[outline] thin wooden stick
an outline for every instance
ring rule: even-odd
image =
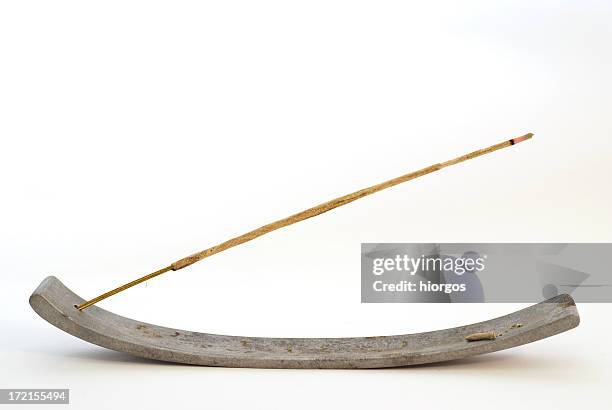
[[[273,231],[321,214],[382,190],[414,179],[453,165],[487,154],[529,139],[533,136],[532,132],[524,135],[467,154],[448,161],[432,165],[417,171],[409,173],[332,200],[277,221],[271,223],[239,236],[233,238],[222,243],[181,259],[164,268],[128,283],[81,304],[75,307],[82,310],[104,299],[169,271],[177,271],[208,257],[249,241]]]

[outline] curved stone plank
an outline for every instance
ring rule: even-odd
[[[270,338],[231,336],[201,333],[163,327],[137,321],[117,315],[95,306],[79,312],[74,306],[84,301],[53,276],[45,278],[30,298],[30,304],[39,315],[53,325],[76,337],[106,348],[150,359],[208,366],[271,368],[378,368],[404,366],[453,360],[514,347],[542,339],[576,327],[579,323],[579,316],[573,299],[568,295],[561,295],[511,314],[487,321],[449,329],[414,334],[355,338]],[[496,337],[492,340],[467,341],[466,336],[494,331]]]

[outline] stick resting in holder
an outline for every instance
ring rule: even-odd
[[[46,278],[30,297],[30,304],[37,313],[51,324],[77,337],[100,346],[142,357],[165,361],[212,366],[278,368],[373,368],[403,366],[452,360],[505,349],[525,344],[563,332],[578,325],[579,317],[573,301],[569,295],[562,295],[506,316],[480,323],[449,329],[417,334],[358,338],[271,338],[228,336],[200,333],[157,326],[119,316],[95,306],[100,301],[167,272],[179,270],[211,256],[276,230],[316,216],[380,191],[466,161],[515,145],[532,137],[530,133],[392,179],[337,198],[276,221],[176,261],[166,267],[120,286],[89,300],[82,299],[53,277]]]
[[[453,360],[510,348],[542,339],[576,327],[579,323],[579,316],[573,300],[569,295],[561,295],[508,315],[487,321],[449,329],[406,335],[350,338],[272,338],[229,336],[194,332],[157,326],[123,317],[94,306],[82,311],[73,307],[84,301],[54,277],[47,277],[30,297],[30,304],[39,315],[53,325],[76,337],[103,347],[141,357],[164,361],[210,366],[267,368],[378,368],[404,366]],[[493,334],[486,338],[474,338],[479,334]]]
[[[177,271],[209,257],[274,231],[316,216],[375,193],[446,168],[514,145],[532,138],[533,134],[529,133],[522,136],[510,139],[486,148],[480,149],[444,162],[435,164],[360,190],[337,198],[268,224],[191,255],[178,260],[163,268],[134,280],[102,294],[77,306],[78,310],[83,310],[109,297],[170,271]]]

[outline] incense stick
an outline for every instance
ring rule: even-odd
[[[448,161],[432,165],[424,168],[337,198],[282,219],[276,221],[226,241],[219,244],[176,261],[168,266],[123,285],[96,297],[75,307],[82,310],[118,293],[169,271],[177,271],[208,257],[249,241],[273,231],[313,217],[377,192],[431,173],[439,170],[513,145],[531,138],[533,134],[529,133],[524,135],[469,153]]]

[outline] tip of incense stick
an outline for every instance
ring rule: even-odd
[[[523,136],[512,139],[510,141],[512,144],[513,145],[518,143],[529,139],[533,137],[533,133],[529,133],[524,135]]]

